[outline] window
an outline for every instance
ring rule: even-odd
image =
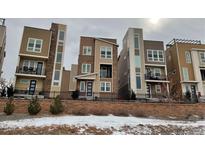
[[[161,93],[161,85],[155,85],[156,94],[157,93]]]
[[[60,31],[59,34],[59,40],[64,41],[64,36],[65,32],[64,31]]]
[[[41,52],[42,44],[43,40],[39,39],[29,38],[28,40],[27,51],[34,52]]]
[[[151,49],[147,50],[147,57],[148,61],[160,62],[164,62],[164,52],[161,50],[149,50]]]
[[[54,75],[54,80],[53,84],[54,86],[58,86],[59,85],[60,75],[60,70],[55,70]]]
[[[135,34],[134,37],[134,45],[135,49],[139,49],[139,36]]]
[[[82,66],[81,70],[82,68],[81,72],[84,73],[90,73],[91,71],[91,64],[82,64]]]
[[[186,63],[191,63],[191,55],[189,51],[185,51],[185,55]]]
[[[189,77],[188,68],[183,67],[182,69],[183,75],[183,77],[184,81],[188,81],[189,79]]]
[[[62,52],[57,52],[56,64],[57,63],[61,63],[62,61]]]
[[[101,58],[112,59],[112,48],[110,47],[102,47],[100,48]]]
[[[161,75],[161,69],[157,68],[155,68],[154,71],[154,76],[156,77],[160,77]]]
[[[138,74],[136,77],[136,89],[141,89],[141,78]]]
[[[135,69],[136,73],[136,75],[140,75],[140,68],[136,67]]]
[[[28,84],[29,82],[29,80],[27,79],[22,79],[21,78],[20,83],[24,84]]]
[[[91,55],[92,53],[92,47],[90,46],[83,46],[83,55]]]
[[[100,90],[101,88],[101,92],[111,92],[111,83],[109,82],[101,82],[100,86],[101,86]]]
[[[200,52],[200,60],[202,64],[205,64],[205,52]]]
[[[37,68],[37,64],[38,62],[37,61],[29,60],[24,60],[23,63],[23,67],[32,68],[34,69]]]
[[[85,92],[85,81],[80,81],[80,92]]]
[[[54,79],[55,81],[59,81],[60,79],[60,70],[55,70]]]
[[[112,78],[112,65],[107,65],[101,64],[100,67],[100,78]]]
[[[138,49],[135,49],[135,56],[139,56],[140,54]]]

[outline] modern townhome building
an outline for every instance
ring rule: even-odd
[[[15,74],[16,78],[15,87],[16,95],[20,96],[29,95],[42,95],[46,97],[52,97],[60,94],[61,89],[61,85],[63,69],[63,60],[65,47],[66,25],[52,23],[52,24],[50,29],[45,29],[30,27],[24,27],[24,28],[19,54],[19,59]]]
[[[187,92],[190,92],[192,100],[196,100],[197,95],[205,96],[205,44],[202,44],[200,40],[192,40],[178,39],[174,39],[171,41],[166,45],[167,49],[166,48],[167,56],[167,63],[168,75],[170,82],[170,95],[175,98],[178,99],[183,99]]]
[[[2,73],[3,73],[2,70],[3,62],[6,55],[5,49],[6,43],[6,32],[5,19],[0,19],[0,78]]]
[[[89,37],[83,37],[83,35],[80,39],[80,51],[78,61],[78,74],[74,77],[77,81],[77,88],[80,92],[80,98],[92,99],[95,98],[95,99],[100,98],[117,97],[117,65],[118,47],[116,39],[101,38]]]
[[[162,41],[157,41],[143,40],[143,30],[138,28],[129,28],[124,37],[123,42],[123,48],[119,56],[118,61],[119,79],[118,77],[119,89],[119,94],[120,98],[125,99],[130,99],[132,93],[134,92],[137,98],[156,98],[167,97],[169,92],[169,87],[167,77],[166,59],[165,55],[164,46]]]

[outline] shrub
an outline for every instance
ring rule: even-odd
[[[54,100],[50,106],[50,112],[53,114],[58,114],[64,111],[64,108],[62,103],[60,99],[60,98],[59,94],[58,96],[54,98]]]
[[[78,99],[79,95],[79,90],[75,90],[77,91],[73,91],[71,96],[73,96],[71,97],[75,100],[76,99]]]
[[[10,115],[14,112],[15,106],[13,102],[13,98],[9,98],[9,100],[6,104],[4,108],[4,112],[8,115]]]
[[[30,115],[34,115],[38,114],[41,110],[41,107],[39,102],[37,96],[36,97],[32,97],[32,98],[28,106],[28,111]]]

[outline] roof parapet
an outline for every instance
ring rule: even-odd
[[[201,45],[201,40],[195,40],[181,39],[174,39],[170,41],[166,46],[168,48],[170,48],[172,46],[176,43],[183,43],[190,44]]]

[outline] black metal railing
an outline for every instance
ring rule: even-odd
[[[145,80],[167,80],[167,76],[164,75],[156,76],[153,74],[145,74]]]
[[[16,69],[16,73],[24,74],[39,75],[45,75],[45,69],[44,68],[40,68],[30,67],[24,66],[22,67],[17,67]]]

